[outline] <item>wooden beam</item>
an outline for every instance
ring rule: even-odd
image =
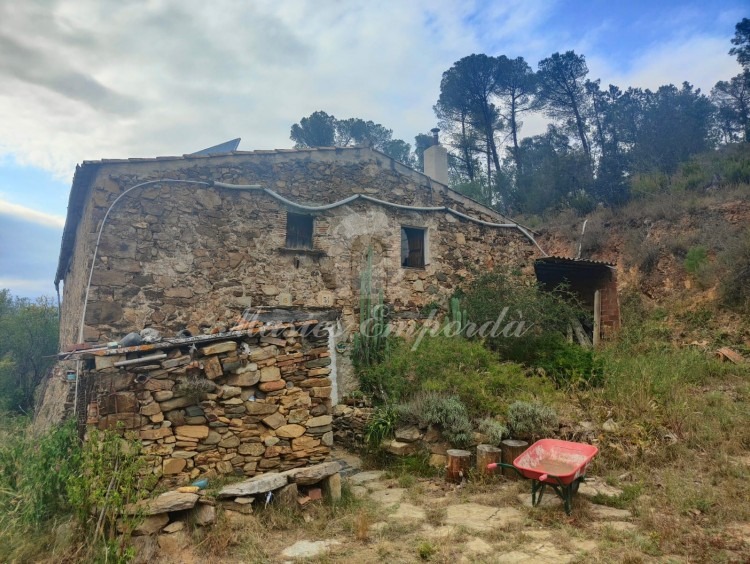
[[[594,296],[594,316],[593,339],[593,346],[596,347],[600,344],[601,332],[601,291],[596,289]]]

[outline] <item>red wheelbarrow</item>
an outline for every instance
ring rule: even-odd
[[[524,478],[532,480],[532,506],[538,506],[541,502],[546,487],[550,486],[553,490],[563,501],[566,513],[570,515],[572,508],[572,499],[579,486],[585,479],[586,471],[591,461],[598,451],[597,447],[587,444],[551,439],[543,439],[536,442],[515,459],[512,465],[500,463],[491,463],[486,468],[493,469],[498,467],[511,468]]]

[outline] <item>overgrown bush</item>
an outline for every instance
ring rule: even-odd
[[[517,399],[552,398],[555,394],[554,385],[547,379],[537,375],[530,376],[519,364],[499,361],[494,353],[486,348],[479,342],[460,338],[434,337],[426,336],[415,348],[414,343],[403,341],[395,346],[387,360],[360,373],[360,382],[363,389],[384,401],[405,403],[420,391],[430,391],[457,396],[467,408],[470,417],[478,419],[488,415],[496,415],[503,412],[509,403]]]
[[[548,435],[556,429],[558,423],[557,414],[553,408],[536,403],[532,403],[521,401],[517,401],[509,406],[507,418],[509,428],[511,433],[514,438],[525,439],[532,439]]]
[[[136,506],[137,502],[147,497],[155,484],[156,477],[145,470],[146,463],[141,454],[141,444],[128,435],[123,437],[116,431],[99,431],[93,430],[84,445],[81,457],[81,464],[76,476],[68,484],[67,493],[71,504],[80,523],[87,532],[87,543],[88,557],[94,559],[97,554],[104,554],[106,559],[115,562],[128,562],[134,555],[129,543],[131,532],[142,519],[142,515]],[[123,535],[116,536],[118,522]]]
[[[470,321],[478,325],[495,324],[501,329],[485,337],[485,342],[505,359],[534,364],[534,351],[539,350],[539,343],[554,334],[565,335],[572,319],[586,320],[589,316],[578,303],[575,297],[563,287],[551,292],[542,290],[540,286],[527,283],[520,275],[497,270],[477,277],[466,291],[463,299]]]
[[[67,495],[68,484],[76,477],[81,461],[81,449],[74,423],[70,422],[38,437],[30,437],[26,429],[27,420],[23,418],[6,418],[0,451],[0,511],[3,519],[17,519],[27,525],[39,525],[55,515],[63,514],[72,510],[72,505]]]
[[[637,255],[639,258],[638,264],[641,272],[648,275],[653,272],[657,265],[663,249],[656,243],[650,240],[645,240]]]
[[[579,231],[574,240],[580,241],[581,254],[584,258],[591,257],[591,255],[605,248],[607,241],[608,231],[603,225],[601,221],[597,218],[587,222],[583,236]]]
[[[479,422],[478,429],[479,432],[487,436],[490,443],[495,446],[499,445],[503,439],[509,436],[509,429],[502,422],[489,418],[484,418]]]
[[[583,310],[575,297],[563,287],[553,292],[543,291],[539,286],[526,284],[517,276],[500,271],[496,271],[479,277],[466,292],[463,298],[470,322],[478,324],[493,322],[499,318],[505,323],[515,320],[523,320],[523,334],[512,333],[507,336],[501,332],[484,340],[494,350],[498,351],[502,358],[522,363],[530,367],[541,367],[559,386],[571,382],[593,384],[598,382],[599,374],[593,353],[574,344],[568,343],[564,337],[573,319],[589,322],[589,314]]]
[[[592,348],[585,348],[569,342],[559,334],[549,334],[541,337],[536,340],[537,349],[532,350],[527,362],[540,368],[560,387],[580,387],[600,386],[603,381],[603,367],[601,359]]]
[[[439,427],[443,435],[452,445],[460,447],[467,446],[472,442],[472,426],[467,408],[458,397],[434,392],[424,392],[418,394],[410,401],[396,407],[396,412],[401,422],[414,424],[424,428],[430,425]]]

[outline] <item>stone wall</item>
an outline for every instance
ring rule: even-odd
[[[257,328],[244,331],[242,335],[198,345],[192,352],[189,344],[164,345],[151,350],[119,349],[106,354],[89,354],[90,369],[86,371],[80,383],[89,428],[130,430],[138,435],[152,472],[160,476],[161,486],[182,485],[199,477],[214,477],[218,475],[238,475],[251,476],[269,471],[281,471],[320,462],[326,459],[333,441],[331,407],[330,355],[327,336],[319,337],[307,327],[283,327],[271,333]],[[135,359],[137,364],[118,368],[114,364]],[[161,360],[146,360],[154,355],[166,355]]]
[[[92,343],[116,340],[134,328],[152,326],[169,335],[186,326],[197,332],[230,320],[248,306],[330,307],[340,310],[344,323],[355,322],[360,277],[368,247],[374,248],[374,279],[396,313],[414,313],[427,304],[443,302],[467,279],[498,264],[528,269],[535,249],[517,229],[487,227],[443,212],[410,212],[362,202],[315,214],[314,250],[285,250],[286,207],[264,193],[180,185],[141,188],[124,197],[111,212],[102,236],[87,307],[84,338]],[[76,244],[65,279],[61,339],[64,346],[76,342],[87,276],[98,229],[109,205],[127,188],[145,180],[161,178],[212,180],[238,184],[259,183],[296,202],[321,205],[361,192],[399,204],[431,206],[445,205],[482,220],[503,221],[485,208],[372,151],[342,150],[237,155],[233,156],[99,164],[78,228]],[[400,226],[427,228],[427,266],[421,270],[400,267]]]
[[[333,407],[333,426],[335,443],[342,446],[347,449],[355,452],[363,450],[366,446],[365,434],[366,428],[376,409],[369,407],[356,407],[340,404]]]

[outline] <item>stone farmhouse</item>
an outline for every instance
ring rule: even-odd
[[[341,394],[354,387],[350,357],[352,332],[358,329],[361,278],[371,253],[371,278],[396,322],[411,323],[428,304],[445,305],[455,290],[478,273],[502,264],[532,274],[532,262],[542,254],[528,229],[447,187],[447,152],[437,141],[425,154],[425,174],[415,171],[368,147],[231,152],[142,159],[87,161],[77,167],[73,182],[55,284],[63,283],[61,318],[61,369],[74,384],[69,386],[67,409],[74,410],[82,427],[123,428],[138,432],[155,471],[169,483],[183,483],[199,475],[236,473],[250,475],[323,461],[332,442],[330,413]],[[129,347],[111,344],[147,327],[161,332],[161,342]],[[243,321],[243,312],[261,312],[254,322]]]

